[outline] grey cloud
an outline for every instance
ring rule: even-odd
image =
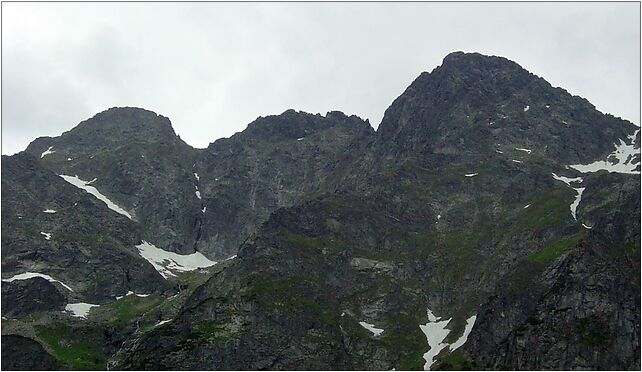
[[[23,150],[30,141],[41,135],[57,135],[93,114],[113,106],[140,106],[168,116],[183,139],[197,148],[241,130],[257,116],[279,113],[289,108],[322,113],[335,109],[368,118],[375,127],[388,106],[420,72],[433,70],[447,53],[457,50],[472,51],[508,57],[555,85],[588,99],[600,109],[639,124],[640,39],[639,3],[186,3],[3,3],[2,153],[8,154]]]

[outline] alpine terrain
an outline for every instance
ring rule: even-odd
[[[259,117],[243,131],[201,149],[192,148],[176,135],[168,118],[140,108],[110,108],[57,137],[39,137],[22,152],[2,158],[2,369],[235,370],[283,370],[640,369],[640,130],[632,123],[600,112],[588,101],[555,87],[505,58],[455,51],[430,73],[424,72],[389,106],[376,132],[365,119],[335,111],[322,115],[288,110],[279,115]]]

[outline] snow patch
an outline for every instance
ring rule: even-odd
[[[552,173],[553,178],[556,180],[562,181],[563,182],[568,186],[570,187],[571,185],[569,184],[576,182],[583,182],[583,178],[581,177],[570,178],[568,177],[560,176],[556,175],[558,174]]]
[[[200,191],[196,190],[195,193],[198,198],[198,199],[202,199]]]
[[[477,315],[474,315],[472,316],[466,320],[466,324],[464,332],[462,336],[453,343],[450,346],[450,351],[452,352],[459,348],[459,347],[463,346],[471,332],[475,323]]]
[[[530,204],[527,205],[522,208],[525,209],[526,209],[530,207],[532,205]]]
[[[445,328],[451,319],[443,320],[434,316],[430,309],[428,309],[428,322],[424,325],[420,325],[420,328],[426,336],[430,348],[423,356],[425,361],[424,370],[429,370],[434,363],[434,359],[438,354],[442,350],[449,345],[442,341],[447,337],[451,330]]]
[[[197,252],[187,255],[183,255],[161,249],[145,241],[135,247],[139,250],[140,255],[153,265],[156,270],[166,279],[170,276],[176,276],[173,272],[183,272],[190,271],[215,265],[217,262],[210,260],[201,253]]]
[[[304,136],[303,138],[298,138],[297,141],[301,141],[304,140]]]
[[[132,294],[134,294],[134,292],[130,290],[131,291],[129,291],[123,296],[116,296],[116,300],[120,300],[120,299],[128,296]]]
[[[529,154],[533,151],[532,150],[524,148],[515,148],[515,150],[522,151],[523,151]]]
[[[582,223],[582,226],[587,229],[592,229],[592,227],[585,225],[587,224]]]
[[[167,320],[163,320],[158,323],[155,325],[153,326],[156,327],[157,327],[172,321],[174,319],[169,319]]]
[[[526,107],[524,107],[523,111],[525,112],[529,111],[530,107],[528,104]]]
[[[24,280],[29,279],[35,277],[40,277],[45,279],[49,281],[50,282],[56,282],[60,284],[68,290],[73,292],[73,289],[61,281],[55,279],[48,275],[40,273],[30,272],[24,272],[26,273],[16,275],[10,278],[6,279],[2,279],[3,282],[11,282],[15,280]]]
[[[136,294],[132,291],[130,290],[123,296],[116,296],[116,300],[120,300],[120,299],[131,295],[135,295],[135,296],[143,298],[146,297],[150,296],[150,294]]]
[[[425,361],[424,370],[430,370],[435,360],[435,358],[444,348],[449,347],[451,352],[464,345],[474,326],[477,315],[472,316],[466,320],[466,325],[463,334],[456,341],[451,344],[443,342],[452,330],[445,328],[452,318],[444,320],[435,316],[430,309],[427,310],[428,322],[424,325],[420,325],[422,332],[426,335],[430,348],[423,356]]]
[[[208,207],[204,206],[201,211],[203,212],[201,213],[205,213],[207,208]]]
[[[590,173],[605,170],[611,173],[636,174],[640,174],[640,149],[635,147],[637,135],[640,130],[636,130],[634,134],[626,137],[631,142],[628,143],[621,139],[619,144],[615,144],[615,150],[607,156],[606,160],[598,161],[584,165],[580,164],[574,165],[570,165],[570,167],[577,170],[582,173]]]
[[[496,153],[503,154],[503,151],[499,150],[495,150]]]
[[[39,233],[44,236],[46,240],[50,240],[51,238],[52,233],[51,235],[51,233],[41,232]]]
[[[52,214],[56,213],[56,210],[50,209],[46,209],[41,212],[46,213]]]
[[[513,159],[512,161],[516,163],[522,163],[522,161],[516,160]]]
[[[577,193],[577,195],[575,199],[571,205],[570,206],[571,213],[574,219],[577,220],[577,209],[581,200],[583,192],[584,192],[585,188],[573,188]]]
[[[52,151],[53,146],[50,146],[48,149],[41,154],[41,158],[45,158],[43,157],[45,156],[56,152],[54,151]]]
[[[81,318],[86,319],[87,316],[92,307],[99,307],[100,305],[85,303],[75,303],[71,304],[67,304],[64,311],[71,312],[72,316]]]
[[[471,173],[469,174],[465,174],[465,177],[473,177],[479,174],[477,173]]]
[[[575,221],[577,218],[577,209],[581,200],[582,195],[585,189],[584,187],[580,188],[571,187],[571,183],[578,182],[584,182],[582,177],[571,178],[562,176],[559,176],[554,173],[552,173],[553,178],[560,181],[565,183],[569,187],[576,191],[577,194],[575,200],[571,203],[570,208],[571,214]]]
[[[359,322],[360,325],[368,330],[373,333],[375,337],[380,335],[380,334],[384,332],[384,329],[380,329],[373,326],[375,325],[369,323],[363,322]]]
[[[193,173],[197,181],[200,181],[200,178],[198,174],[197,173]]]
[[[95,182],[96,178],[89,182],[81,180],[78,176],[74,176],[60,175],[64,180],[79,188],[80,188],[102,201],[106,204],[108,208],[131,219],[132,219],[131,215],[125,210],[114,203],[101,193],[94,187],[89,185],[90,183]]]

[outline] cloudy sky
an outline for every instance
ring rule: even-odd
[[[261,115],[278,114],[289,108],[315,113],[337,110],[367,118],[376,128],[386,108],[420,72],[433,70],[450,51],[463,50],[508,57],[555,85],[588,99],[601,110],[640,124],[640,3],[225,3],[6,3],[2,3],[2,154],[11,154],[22,150],[37,136],[56,136],[98,112],[114,106],[140,106],[169,117],[179,135],[194,147],[204,147],[218,138],[230,136]]]

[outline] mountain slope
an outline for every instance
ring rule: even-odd
[[[191,149],[175,135],[166,119],[141,109],[110,109],[58,138],[34,140],[27,153],[6,159],[31,163],[11,176],[26,183],[40,172],[57,180],[31,204],[74,189],[54,174],[78,175],[113,200],[118,214],[102,205],[97,220],[106,219],[112,239],[124,242],[108,252],[129,251],[143,239],[166,250],[181,253],[203,252],[213,259],[236,258],[160,281],[162,287],[174,284],[180,292],[155,290],[151,297],[128,296],[90,312],[90,322],[67,323],[55,316],[37,336],[60,357],[58,346],[46,342],[50,330],[74,328],[80,336],[74,339],[99,345],[95,364],[117,369],[405,369],[639,369],[640,327],[640,133],[634,124],[598,112],[589,102],[559,89],[504,58],[456,52],[447,56],[440,67],[421,75],[392,103],[376,133],[362,119],[333,111],[324,116],[292,111],[255,120],[242,132],[200,150]],[[18,241],[4,267],[32,268],[29,248],[17,221],[5,226],[7,212],[3,203],[3,235],[12,228]],[[3,197],[11,200],[12,215],[28,196],[18,196],[19,185],[5,195],[5,167],[3,158]],[[72,276],[47,260],[51,274]]]
[[[556,269],[568,249],[589,245],[604,226],[600,216],[621,207],[639,217],[633,203],[611,204],[625,194],[639,201],[639,177],[626,175],[605,180],[601,173],[584,175],[566,165],[592,162],[607,156],[621,137],[639,150],[639,135],[633,124],[598,113],[589,103],[551,86],[506,59],[455,52],[430,74],[423,73],[388,110],[372,144],[362,155],[349,161],[338,191],[293,208],[278,210],[241,248],[238,259],[194,293],[171,324],[132,341],[114,360],[122,368],[205,368],[211,366],[222,369],[391,369],[419,369],[432,366],[437,357],[446,359],[436,367],[448,368],[448,350],[462,345],[468,331],[479,337],[477,353],[465,355],[484,368],[597,368],[605,363],[597,358],[579,359],[577,353],[538,353],[525,362],[484,362],[500,358],[493,339],[475,329],[500,326],[485,315],[505,285],[516,286],[530,299],[529,287],[547,289],[546,274],[555,272],[553,283],[569,281],[570,272]],[[507,358],[516,358],[515,341],[523,351],[537,348],[538,336],[560,324],[552,322],[535,329],[525,343],[507,338]],[[603,321],[605,335],[614,339],[622,335],[609,315],[613,307],[594,308],[594,315]],[[613,348],[608,350],[610,367],[630,368],[640,361]],[[622,221],[615,220],[631,247],[640,247],[635,224],[621,226]],[[603,270],[598,282],[616,281],[635,293],[635,283],[620,281],[618,272]],[[501,303],[521,313],[531,311],[519,296],[509,296]],[[589,258],[575,262],[581,272],[590,273],[602,263]],[[633,295],[616,306],[634,309],[628,319],[640,311]],[[540,299],[541,317],[551,314],[549,294]],[[571,286],[563,295],[572,299],[586,289]],[[589,205],[578,196],[578,187],[594,202]],[[580,353],[593,353],[590,345],[577,344]],[[501,331],[510,333],[521,325],[518,320]],[[639,340],[629,335],[626,339],[639,350]],[[630,194],[610,185],[626,184]],[[606,245],[619,251],[614,240]],[[557,322],[574,323],[563,318]]]

